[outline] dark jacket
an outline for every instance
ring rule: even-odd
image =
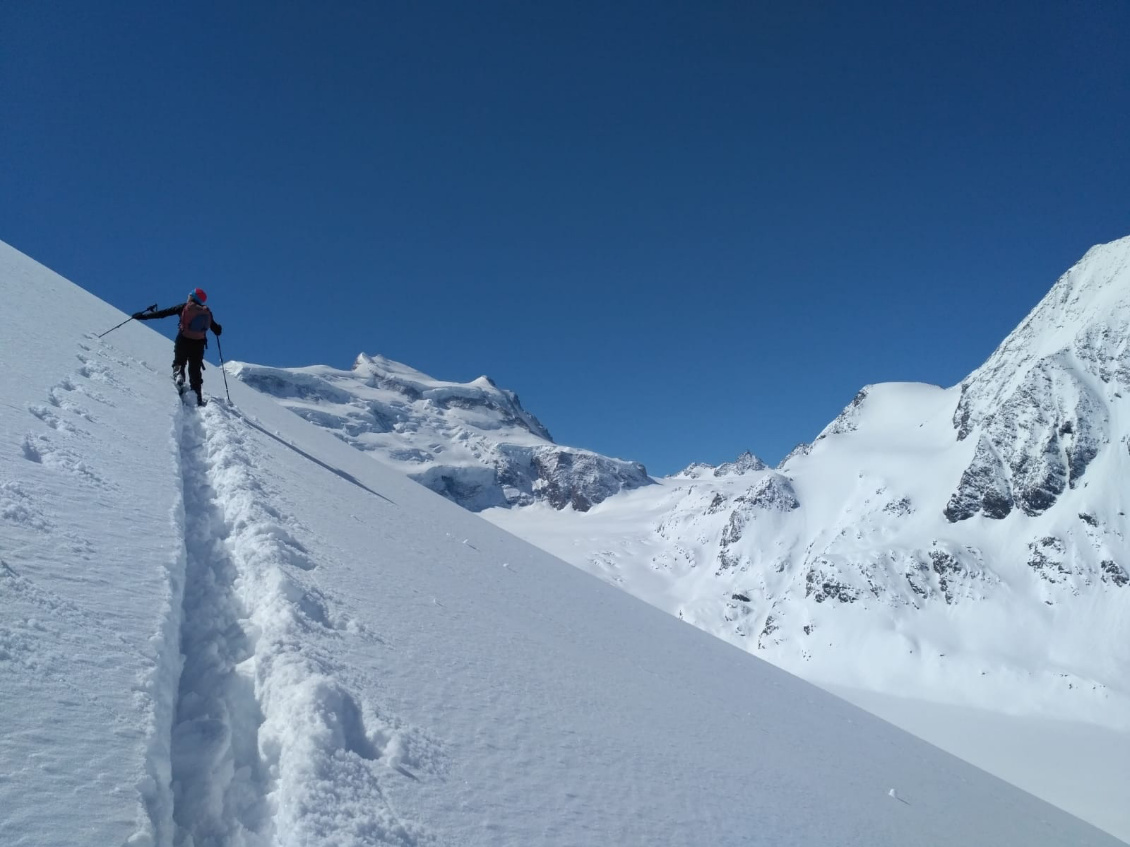
[[[167,308],[156,312],[141,313],[141,312],[135,313],[132,317],[137,320],[146,320],[163,318],[175,315],[180,316],[187,303],[183,303],[176,306]],[[209,314],[211,318],[210,328],[216,336],[222,335],[222,327],[211,314],[211,310],[209,308]]]

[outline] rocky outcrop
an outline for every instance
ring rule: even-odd
[[[786,512],[799,508],[800,504],[789,478],[777,473],[772,473],[764,478],[738,499],[754,508],[772,511]]]
[[[967,519],[979,513],[996,520],[1004,519],[1013,510],[1014,502],[1004,464],[988,438],[982,437],[978,442],[973,460],[963,473],[958,488],[951,497],[944,511],[945,517],[952,523]]]
[[[767,465],[759,458],[749,451],[744,451],[734,462],[727,462],[717,466],[699,462],[693,463],[674,475],[675,478],[697,479],[706,478],[720,478],[730,476],[738,476],[767,469]]]
[[[966,385],[954,419],[959,439],[980,431],[977,449],[946,509],[946,518],[955,523],[981,512],[994,519],[1005,518],[1015,505],[1030,517],[1041,514],[1053,505],[1065,489],[1077,487],[1102,446],[1109,442],[1109,421],[1104,402],[1088,387],[1085,377],[1066,353],[1037,361],[990,415],[980,415],[975,407],[977,395]]]
[[[543,448],[534,452],[531,463],[537,475],[530,488],[533,493],[557,509],[570,508],[583,512],[619,492],[652,484],[643,465],[614,459],[590,452]]]
[[[749,451],[745,451],[733,462],[723,463],[713,470],[713,477],[735,476],[757,471],[765,470],[767,466],[762,460]]]
[[[866,386],[860,390],[849,404],[817,437],[817,442],[834,435],[849,433],[856,431],[858,427],[861,410],[871,391],[871,386]]]
[[[778,463],[776,470],[782,470],[789,462],[795,458],[809,455],[812,449],[812,444],[805,442],[800,442]]]

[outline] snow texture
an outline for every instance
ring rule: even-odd
[[[202,411],[182,406],[169,381],[170,343],[146,327],[132,323],[101,340],[93,336],[125,316],[9,248],[0,244],[0,292],[9,311],[4,349],[21,351],[0,370],[0,705],[0,843],[7,845],[258,845],[799,844],[1114,844],[1113,838],[839,700],[585,575],[376,463],[237,381],[232,386],[233,408],[217,397]]]

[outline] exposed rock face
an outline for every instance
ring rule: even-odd
[[[487,376],[466,384],[441,382],[401,364],[379,357],[361,355],[350,372],[319,366],[297,369],[281,369],[234,363],[230,371],[247,384],[273,396],[292,411],[388,465],[392,465],[434,491],[471,510],[546,502],[558,509],[570,507],[583,512],[617,492],[653,483],[642,464],[602,456],[593,452],[554,444],[548,431],[535,416],[524,410],[516,393],[500,388]]]
[[[973,460],[947,505],[946,516],[952,521],[964,520],[978,513],[1002,519],[1014,505],[1030,516],[1042,514],[1055,504],[1065,490],[1077,488],[1101,449],[1113,442],[1109,408],[1130,389],[1130,299],[1127,295],[1129,239],[1095,248],[1057,282],[1051,291],[981,368],[964,381],[953,420],[959,441],[977,434],[980,440]]]
[[[651,483],[642,464],[606,458],[598,454],[578,451],[556,450],[548,448],[533,452],[532,463],[537,475],[531,487],[532,492],[558,510],[571,505],[575,510],[583,512],[614,494]]]
[[[980,512],[987,517],[998,520],[1007,517],[1014,507],[1014,502],[1003,462],[989,438],[983,436],[978,441],[973,460],[963,473],[958,488],[951,497],[944,511],[946,518],[951,522],[965,520]]]
[[[717,478],[742,475],[766,469],[767,465],[759,458],[747,450],[741,454],[734,462],[727,462],[717,466],[704,463],[693,463],[674,476],[679,478],[696,479],[712,477]]]
[[[785,512],[800,508],[800,503],[796,496],[791,483],[787,477],[774,473],[766,476],[745,494],[743,499],[755,508]]]
[[[948,504],[945,515],[952,521],[964,520],[979,512],[996,519],[1005,518],[1015,505],[1031,516],[1039,515],[1052,506],[1065,489],[1077,486],[1102,445],[1109,443],[1109,420],[1105,402],[1088,386],[1086,376],[1077,372],[1078,364],[1064,351],[1035,363],[1012,392],[987,416],[978,415],[971,383],[965,384],[954,420],[959,440],[969,436],[975,429],[981,432],[975,456]]]
[[[767,465],[760,459],[747,450],[741,454],[736,461],[724,463],[716,468],[712,474],[716,477],[747,474],[752,471],[758,471],[766,469]]]

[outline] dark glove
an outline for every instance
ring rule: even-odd
[[[135,312],[131,317],[132,319],[139,320],[147,320],[147,315],[143,312]]]
[[[212,329],[215,335],[218,337],[222,334],[222,326],[218,323],[213,320],[211,326]]]

